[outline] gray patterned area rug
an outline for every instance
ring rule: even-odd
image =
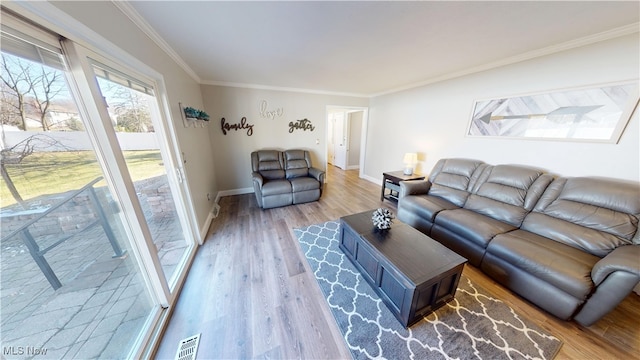
[[[522,318],[503,302],[488,295],[487,291],[474,284],[466,277],[462,277],[454,300],[407,329],[402,326],[338,247],[339,222],[332,221],[293,230],[322,290],[354,359],[378,358],[385,359],[553,359],[562,345],[561,341],[530,322]]]

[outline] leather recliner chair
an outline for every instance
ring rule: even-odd
[[[309,152],[305,150],[287,150],[283,152],[275,150],[259,150],[251,153],[252,177],[255,196],[259,206],[264,209],[316,201],[320,198],[324,184],[325,172],[312,166]]]

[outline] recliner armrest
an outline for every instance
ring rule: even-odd
[[[638,283],[640,276],[640,266],[639,262],[640,254],[640,245],[626,245],[617,248],[596,263],[593,268],[591,274],[593,282],[596,286],[595,290],[583,305],[577,314],[573,317],[575,321],[584,326],[590,326],[612,310],[629,294]]]
[[[318,181],[322,183],[324,183],[324,180],[325,172],[319,169],[312,167],[308,169],[309,173],[309,175],[313,177]]]
[[[252,181],[256,183],[261,188],[263,184],[263,178],[261,174],[257,172],[252,172]]]
[[[400,181],[400,187],[399,198],[403,198],[404,196],[413,195],[424,195],[428,194],[432,183],[427,180],[410,180],[408,181]]]
[[[616,271],[624,271],[635,275],[640,279],[640,245],[626,245],[617,248],[596,263],[591,272],[591,276],[594,283],[597,286],[608,277],[607,276]]]

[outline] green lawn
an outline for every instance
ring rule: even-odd
[[[7,170],[15,185],[24,200],[28,200],[41,195],[61,193],[71,190],[79,189],[102,174],[93,151],[73,151],[71,152],[61,152],[35,153],[24,159],[22,163],[14,165],[7,165]],[[160,175],[165,173],[159,149],[151,151],[124,151],[125,158],[133,181],[140,180]],[[0,179],[0,196],[1,206],[5,207],[17,203],[9,191],[4,180]],[[104,179],[97,186],[105,185]]]

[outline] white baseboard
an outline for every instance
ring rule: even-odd
[[[206,239],[207,234],[212,222],[214,218],[213,213],[209,212],[208,216],[203,226],[200,230],[200,239],[199,244],[202,245]]]
[[[358,165],[349,165],[351,166],[347,166],[347,170],[355,170],[360,169],[360,166]]]
[[[200,230],[200,240],[199,244],[202,245],[206,239],[207,233],[210,227],[213,220],[218,216],[220,208],[218,201],[219,198],[216,198],[216,200],[212,206],[211,210],[208,213],[207,220],[206,218],[205,222]]]
[[[239,195],[243,194],[254,193],[254,191],[253,187],[250,187],[246,188],[242,188],[229,190],[219,191],[217,195],[216,194],[215,203],[217,204],[219,201],[221,197],[226,196]]]
[[[363,179],[379,185],[383,182],[382,181],[381,179],[377,179],[367,175],[363,175],[362,177]]]

